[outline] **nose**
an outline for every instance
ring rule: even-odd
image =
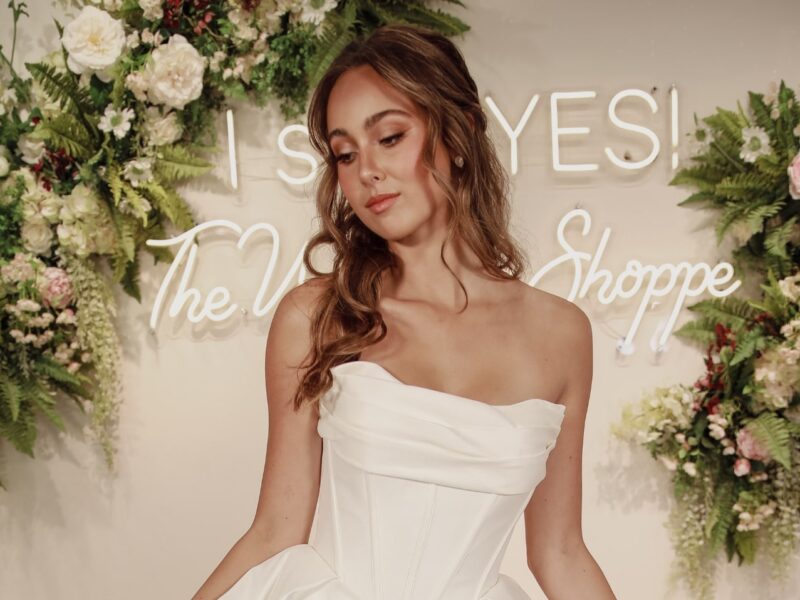
[[[369,155],[369,153],[361,152],[361,158],[360,177],[363,183],[367,185],[370,185],[377,181],[380,181],[384,176],[383,171],[377,163],[374,158]]]

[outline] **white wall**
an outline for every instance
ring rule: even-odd
[[[666,186],[670,178],[668,87],[674,82],[679,90],[681,134],[691,127],[693,111],[703,117],[719,106],[735,108],[737,98],[746,106],[747,90],[765,91],[770,80],[798,84],[796,11],[791,1],[636,2],[575,0],[566,3],[510,1],[486,3],[469,2],[466,10],[441,3],[474,27],[459,43],[483,95],[491,95],[513,124],[518,120],[534,93],[542,96],[520,141],[520,170],[514,178],[515,226],[537,266],[559,255],[554,231],[562,215],[577,204],[591,212],[594,225],[587,241],[581,242],[574,226],[570,238],[580,249],[593,252],[604,226],[613,234],[602,265],[618,273],[630,257],[653,263],[688,261],[715,263],[728,257],[714,245],[712,215],[675,206],[690,192]],[[38,600],[189,598],[252,520],[263,466],[267,424],[263,374],[264,345],[270,317],[214,328],[163,317],[156,340],[146,332],[151,308],[167,267],[144,260],[142,305],[119,293],[119,329],[124,345],[124,396],[120,416],[117,472],[109,475],[96,448],[85,443],[79,415],[70,412],[68,436],[58,437],[43,423],[35,461],[3,444],[0,468],[9,491],[0,494],[0,576],[3,598]],[[607,432],[623,406],[654,386],[693,381],[702,371],[701,353],[674,338],[660,364],[655,364],[646,344],[671,301],[646,316],[636,341],[638,351],[625,362],[615,360],[615,335],[626,331],[638,300],[608,308],[589,298],[577,301],[593,320],[595,347],[594,387],[586,426],[583,491],[585,540],[620,599],[685,598],[689,595],[668,583],[672,552],[664,525],[671,495],[668,477],[644,452],[618,445]],[[225,217],[245,226],[264,220],[275,225],[282,235],[277,283],[314,227],[310,189],[289,188],[276,175],[278,167],[300,177],[306,166],[278,154],[276,136],[283,124],[275,113],[240,108],[237,113],[241,187],[237,193],[227,186],[225,156],[219,156],[219,180],[208,176],[183,189],[201,221]],[[271,247],[257,243],[242,257],[225,241],[203,244],[195,284],[202,289],[224,284],[246,302],[254,298]],[[615,129],[607,117],[608,102],[618,90],[654,88],[660,112],[652,116],[642,103],[629,99],[619,114],[658,132],[663,151],[652,166],[633,175],[611,165],[601,151],[605,145],[640,160],[651,150],[644,138]],[[567,103],[560,116],[562,126],[590,126],[591,135],[562,138],[563,162],[598,162],[601,169],[592,173],[554,173],[551,162],[549,95],[554,91],[596,90],[596,99]],[[35,60],[58,44],[51,16],[63,13],[43,0],[31,0],[18,43],[16,65]],[[792,594],[769,583],[764,564],[751,568],[724,567],[719,573],[717,598],[789,598]],[[534,599],[545,598],[525,567],[522,522],[518,524],[502,570],[517,578]],[[544,278],[538,286],[566,297],[573,273],[563,269]],[[0,7],[0,43],[10,48],[10,10]],[[493,133],[506,167],[510,168],[508,145],[499,124],[492,122]],[[289,143],[302,146],[297,135]]]

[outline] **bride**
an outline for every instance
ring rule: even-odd
[[[458,49],[446,38],[415,25],[385,26],[344,48],[314,90],[307,115],[312,145],[325,159],[315,201],[322,225],[305,250],[304,263],[314,277],[288,292],[278,305],[268,334],[265,365],[269,431],[261,491],[252,524],[199,589],[192,600],[325,600],[442,599],[520,600],[530,598],[517,582],[498,571],[514,526],[524,516],[527,564],[548,599],[614,599],[613,591],[583,540],[581,479],[583,434],[592,378],[592,331],[587,315],[570,302],[524,283],[526,258],[508,230],[510,215],[508,182],[489,137],[477,89]],[[311,265],[311,250],[326,243],[333,247],[333,273],[322,273]]]

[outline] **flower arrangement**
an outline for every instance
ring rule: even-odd
[[[728,234],[735,244],[734,254],[739,271],[748,268],[760,277],[761,298],[744,299],[731,296],[700,301],[688,308],[701,316],[677,329],[676,335],[705,345],[705,373],[692,385],[678,384],[646,392],[640,402],[624,406],[620,423],[612,425],[612,432],[620,438],[641,445],[671,473],[675,499],[668,522],[676,555],[676,573],[684,578],[695,598],[713,598],[713,578],[718,551],[724,547],[729,563],[736,556],[739,564],[754,562],[758,548],[766,545],[773,577],[784,580],[800,534],[800,276],[798,269],[800,233],[797,221],[800,196],[800,111],[793,91],[782,82],[766,95],[750,92],[750,114],[719,109],[691,133],[694,164],[679,171],[670,184],[690,184],[699,189],[680,205],[704,204],[722,213],[717,223],[717,243]]]
[[[146,239],[169,237],[167,229],[187,230],[196,224],[191,208],[177,191],[178,184],[210,171],[209,153],[216,150],[214,116],[232,100],[248,100],[260,106],[276,100],[286,120],[304,115],[308,92],[344,45],[381,25],[394,22],[414,23],[452,36],[469,30],[459,19],[418,2],[384,0],[105,0],[84,4],[78,0],[79,13],[64,26],[56,21],[62,48],[27,66],[30,78],[20,76],[13,65],[18,20],[27,13],[25,3],[11,0],[14,42],[9,57],[0,49],[0,362],[0,435],[33,458],[37,410],[63,429],[56,402],[62,394],[73,398],[92,421],[86,431],[99,440],[109,468],[113,467],[113,433],[119,392],[119,345],[114,326],[116,311],[111,286],[119,283],[125,293],[139,301],[140,249],[151,253],[155,262],[173,260],[169,249],[145,246]]]

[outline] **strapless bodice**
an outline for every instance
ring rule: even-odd
[[[514,528],[539,482],[544,478],[547,457],[555,445],[566,407],[543,399],[531,399],[508,405],[494,405],[401,382],[376,362],[356,361],[333,367],[333,385],[320,399],[320,417],[317,429],[323,440],[320,491],[309,542],[289,547],[249,570],[221,599],[226,600],[284,599],[345,600],[434,600],[529,600],[528,596],[512,578],[497,572]]]

